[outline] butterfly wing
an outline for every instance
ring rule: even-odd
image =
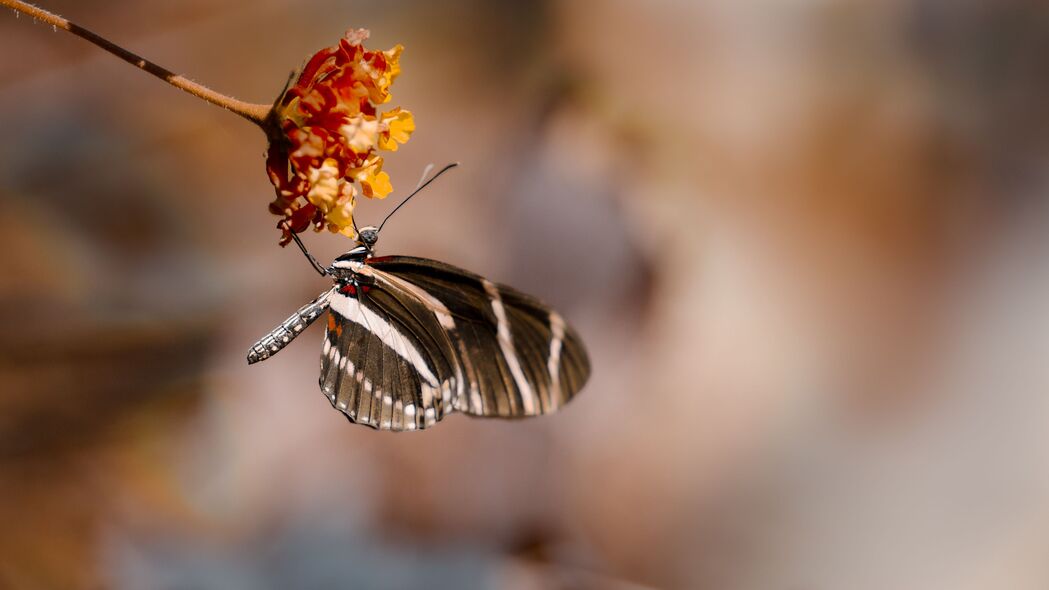
[[[560,315],[532,297],[459,268],[428,259],[396,256],[370,259],[359,273],[370,285],[337,290],[330,298],[329,318],[321,362],[320,386],[334,406],[355,422],[381,429],[408,430],[427,428],[455,409],[475,416],[522,417],[550,413],[568,402],[586,382],[591,368],[581,340]]]
[[[367,266],[375,271],[376,284],[412,291],[438,319],[451,348],[451,354],[457,363],[455,370],[459,387],[455,388],[455,408],[471,415],[506,417],[534,416],[552,412],[567,403],[583,386],[589,377],[590,367],[585,348],[577,334],[558,313],[534,298],[509,287],[493,283],[478,275],[438,261],[413,257],[392,256],[370,259]]]

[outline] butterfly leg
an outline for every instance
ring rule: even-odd
[[[302,307],[282,323],[263,337],[252,346],[247,355],[248,364],[253,364],[266,359],[280,351],[310,325],[328,308],[330,296],[334,292],[334,288],[322,294],[310,303]]]
[[[325,276],[329,274],[329,271],[319,263],[311,253],[309,253],[305,246],[296,233],[291,232],[291,236],[298,247],[302,252],[316,272],[318,272],[321,276]]]

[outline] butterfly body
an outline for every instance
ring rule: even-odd
[[[530,296],[443,262],[407,256],[371,256],[378,232],[361,229],[357,247],[336,259],[326,271],[336,284],[253,346],[248,356],[249,364],[268,358],[319,316],[319,308],[329,310],[321,357],[320,387],[333,406],[354,422],[384,430],[413,430],[427,428],[454,411],[476,416],[514,418],[547,414],[566,404],[586,382],[591,367],[580,339],[559,314]]]

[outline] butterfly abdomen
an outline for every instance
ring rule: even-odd
[[[249,365],[265,360],[282,349],[310,325],[327,309],[332,291],[329,290],[310,303],[302,307],[253,345],[249,351],[247,359]]]

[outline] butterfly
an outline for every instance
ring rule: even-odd
[[[319,384],[322,392],[351,422],[382,430],[404,431],[429,428],[454,411],[481,417],[519,418],[547,414],[563,406],[585,385],[590,373],[589,357],[579,336],[560,314],[528,295],[465,270],[435,260],[408,256],[373,256],[382,224],[359,229],[355,246],[325,269],[310,255],[294,233],[296,243],[318,271],[335,284],[254,344],[247,355],[248,364],[260,363],[282,349],[327,311],[327,322],[321,356]]]

